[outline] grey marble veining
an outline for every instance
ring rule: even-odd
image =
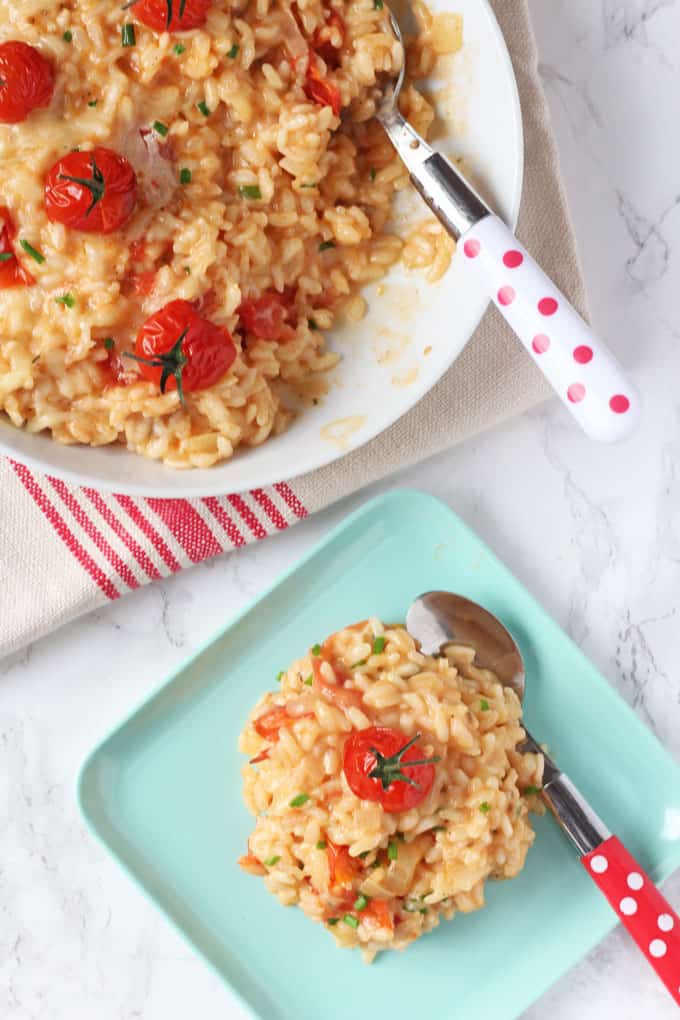
[[[555,403],[377,486],[298,526],[296,530],[137,593],[0,663],[0,1017],[4,1020],[212,1020],[237,1020],[246,1014],[83,831],[72,796],[77,770],[86,753],[108,728],[211,632],[313,544],[332,524],[374,492],[402,484],[427,489],[451,502],[570,633],[671,751],[680,758],[680,371],[680,0],[531,0],[541,56],[541,69],[554,119],[595,322],[631,365],[647,402],[643,429],[625,448],[603,449],[587,443]],[[678,1012],[623,932],[617,931],[525,1013],[524,1020],[671,1020]],[[676,909],[680,906],[680,875],[666,885]]]

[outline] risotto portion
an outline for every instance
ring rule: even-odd
[[[366,309],[359,288],[378,279],[400,258],[436,279],[448,267],[453,242],[431,221],[404,241],[388,226],[394,194],[408,185],[406,173],[374,116],[380,76],[398,70],[402,59],[381,0],[213,0],[0,0],[0,401],[0,409],[17,427],[50,432],[59,443],[118,444],[177,468],[209,466],[286,428],[294,406],[320,396],[323,374],[337,362],[323,335],[340,316],[356,322]],[[412,83],[432,72],[438,56],[461,46],[461,22],[455,14],[433,17],[417,2],[421,32],[407,47],[408,78],[401,107],[419,131],[426,134],[436,113]]]
[[[453,644],[441,658],[422,655],[407,630],[371,619],[336,632],[279,675],[280,691],[265,694],[256,705],[240,738],[239,749],[251,758],[243,769],[245,803],[257,820],[240,866],[263,879],[268,889],[285,905],[297,904],[310,918],[327,926],[341,947],[361,947],[368,962],[382,949],[401,949],[445,919],[483,907],[486,879],[512,878],[520,872],[534,837],[528,809],[537,809],[543,769],[543,756],[516,750],[524,737],[519,699],[489,671],[474,667],[474,649]]]

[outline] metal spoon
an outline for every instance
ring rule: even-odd
[[[543,754],[544,761],[543,799],[577,850],[585,868],[679,1005],[680,1001],[680,919],[658,889],[617,838],[613,836],[574,785],[524,726],[526,737],[518,750]],[[409,608],[406,619],[407,629],[425,654],[439,656],[448,643],[462,644],[475,650],[475,665],[494,671],[503,685],[511,687],[522,701],[525,692],[526,676],[523,659],[517,643],[504,625],[486,609],[459,595],[440,591],[423,594]]]
[[[630,437],[639,423],[641,401],[635,388],[611,352],[526,251],[506,225],[495,214],[455,166],[429,146],[399,112],[398,101],[405,75],[405,53],[400,25],[392,12],[389,17],[402,57],[399,75],[387,86],[376,114],[410,174],[411,182],[444,227],[456,241],[470,272],[481,274],[489,296],[533,358],[572,415],[590,438],[607,443]]]

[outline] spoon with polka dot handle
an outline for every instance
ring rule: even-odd
[[[622,441],[634,432],[640,419],[640,397],[615,357],[513,235],[512,231],[498,218],[453,164],[432,149],[404,118],[396,105],[404,80],[405,63],[402,58],[400,74],[387,87],[376,113],[391,141],[409,171],[411,182],[451,236],[458,242],[458,250],[469,271],[481,278],[487,293],[578,423],[591,439],[606,442]],[[390,13],[398,55],[404,53],[402,34],[394,14]]]
[[[675,1001],[680,1007],[680,918],[641,867],[616,836],[612,835],[575,786],[537,742],[522,723],[527,737],[518,750],[543,755],[544,763],[542,797],[563,830],[577,849],[586,872],[605,896],[627,930],[668,989]],[[425,654],[439,655],[449,643],[465,644],[475,650],[474,665],[492,670],[504,686],[510,687],[523,699],[526,683],[525,667],[519,647],[506,627],[488,611],[472,601],[449,592],[434,591],[424,594],[413,602],[406,616],[407,629]]]

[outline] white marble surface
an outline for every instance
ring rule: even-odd
[[[677,668],[680,625],[680,302],[677,297],[680,262],[680,57],[680,0],[531,0],[543,64],[596,323],[626,352],[647,400],[644,428],[633,442],[619,449],[596,448],[578,435],[555,404],[391,480],[387,484],[425,488],[447,500],[471,523],[573,636],[675,755],[680,757],[680,689]],[[206,1020],[236,1020],[244,1015],[219,983],[83,832],[74,803],[74,779],[80,762],[99,737],[173,666],[363,499],[370,490],[272,540],[138,593],[0,663],[0,1018],[11,1020],[183,1020],[188,1014]],[[524,1015],[524,1020],[632,1020],[639,1017],[671,1020],[678,1012],[626,937],[618,930]],[[666,886],[675,908],[680,908],[680,874]]]

